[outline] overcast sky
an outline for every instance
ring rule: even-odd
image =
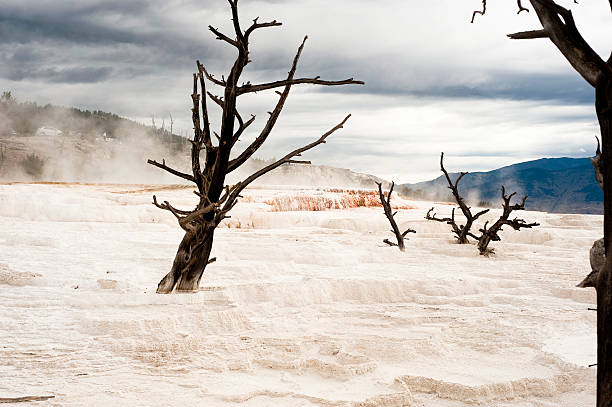
[[[275,130],[258,155],[263,158],[275,157],[314,139],[340,121],[348,112],[353,115],[347,125],[306,157],[316,163],[339,166],[403,182],[419,181],[439,176],[439,151],[444,151],[448,170],[487,170],[533,158],[592,155],[598,129],[593,107],[594,93],[547,40],[511,41],[505,34],[540,28],[534,12],[517,14],[515,0],[490,0],[487,15],[470,24],[471,12],[480,6],[481,0],[301,0],[240,0],[239,11],[244,26],[259,15],[260,21],[279,20],[284,26],[257,31],[251,38],[251,63],[242,77],[254,83],[284,78],[303,35],[309,35],[297,76],[316,76],[331,80],[352,77],[365,81],[367,85],[332,88],[303,85],[294,87]],[[158,122],[172,114],[180,131],[190,132],[190,87],[196,58],[217,75],[228,74],[235,52],[206,29],[209,23],[231,35],[230,10],[226,0],[2,0],[0,7],[0,89],[13,91],[17,99],[108,111],[149,124],[153,113]],[[606,59],[612,49],[612,18],[607,1],[595,0],[574,4],[571,0],[559,2],[571,8],[584,37]],[[256,136],[277,96],[261,93],[240,102],[243,117],[254,113],[259,117],[240,145]]]

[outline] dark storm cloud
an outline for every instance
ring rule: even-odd
[[[163,4],[145,0],[117,1],[67,1],[33,0],[25,8],[22,2],[10,0],[0,3],[0,65],[0,77],[13,81],[32,80],[54,83],[92,83],[121,78],[134,78],[155,73],[190,70],[195,59],[201,59],[221,76],[231,62],[233,50],[225,44],[215,40],[206,27],[207,23],[214,23],[227,7],[224,1],[199,2],[175,0]],[[593,91],[575,74],[549,74],[505,72],[488,72],[485,79],[475,81],[456,77],[450,78],[448,72],[434,61],[417,60],[402,64],[403,54],[391,54],[370,58],[347,55],[345,50],[319,42],[312,45],[309,40],[298,71],[304,76],[319,75],[324,78],[341,79],[350,76],[366,81],[366,86],[316,89],[325,92],[357,93],[455,98],[500,98],[516,100],[552,100],[565,103],[584,104],[593,103]],[[287,71],[297,45],[277,47],[268,43],[251,54],[254,62],[244,74],[251,73],[263,80],[276,79]],[[283,1],[265,1],[270,4],[295,11],[295,7]],[[195,21],[188,16],[193,12],[200,13],[201,18]],[[321,50],[321,44],[329,48]]]
[[[40,0],[31,2],[25,7],[20,3],[10,1],[0,3],[0,62],[5,68],[0,70],[0,76],[10,80],[30,79],[53,82],[67,82],[76,83],[100,81],[109,78],[111,73],[120,77],[177,69],[193,62],[198,57],[216,58],[224,54],[224,50],[210,46],[213,41],[205,36],[206,26],[194,27],[184,31],[178,22],[166,17],[152,2],[143,0],[82,2],[73,1],[51,2]],[[206,13],[207,9],[200,7],[200,12]],[[85,78],[88,73],[93,78]]]
[[[439,173],[437,158],[441,146],[462,160],[455,162],[457,168],[493,168],[503,162],[553,154],[575,154],[583,150],[590,151],[597,125],[593,112],[593,92],[548,41],[513,42],[506,39],[505,33],[538,27],[535,13],[516,15],[515,2],[498,2],[494,10],[475,24],[469,24],[470,7],[456,0],[421,2],[393,0],[300,0],[240,0],[240,15],[244,28],[258,15],[261,21],[279,20],[284,26],[259,31],[251,41],[251,60],[241,80],[257,83],[284,78],[304,35],[309,35],[296,76],[336,80],[351,77],[367,82],[365,86],[327,87],[297,86],[277,128],[280,139],[273,138],[263,156],[277,156],[298,145],[319,121],[323,128],[348,112],[354,114],[349,127],[328,144],[330,148],[311,152],[327,164],[342,163],[357,170],[391,176],[401,170],[398,180]],[[227,75],[237,51],[213,36],[207,29],[209,23],[232,36],[228,0],[0,0],[0,90],[12,90],[19,99],[110,111],[149,123],[151,115],[176,118],[176,128],[191,129],[190,91],[195,59],[200,59],[215,76]],[[598,19],[602,13],[585,2],[574,13],[587,38],[602,38],[593,46],[599,52],[609,53],[605,28],[612,26]],[[263,117],[275,97],[274,93],[245,96],[244,111]]]
[[[70,42],[102,44],[107,43],[148,43],[152,38],[117,27],[111,27],[98,24],[95,21],[96,14],[76,13],[60,13],[56,10],[52,13],[42,15],[16,12],[16,10],[6,10],[6,6],[0,5],[0,43],[18,43],[25,44],[43,40],[47,41],[52,40]],[[130,12],[130,9],[124,11]]]
[[[472,86],[464,85],[460,86],[434,87],[413,91],[416,96],[435,96],[453,98],[494,98],[516,100],[547,100],[571,104],[592,104],[594,100],[594,91],[585,81],[576,74],[563,75],[559,74],[505,74],[495,74],[485,83]]]
[[[321,51],[315,50],[308,41],[298,68],[298,76],[309,77],[320,75],[322,79],[337,80],[353,77],[366,82],[364,86],[316,87],[317,91],[337,93],[450,98],[488,98],[518,100],[551,101],[557,103],[580,104],[594,104],[594,89],[575,72],[569,68],[562,72],[543,73],[539,72],[520,72],[497,70],[486,67],[477,68],[476,72],[480,72],[480,78],[450,76],[451,67],[442,67],[431,61],[410,61],[405,65],[398,64],[398,60],[389,55],[382,58],[356,58],[344,55],[341,49]],[[252,57],[254,64],[249,66],[249,70],[269,79],[274,78],[288,70],[296,49],[287,47],[283,49],[266,49]]]
[[[432,86],[425,89],[401,89],[397,87],[388,87],[382,86],[369,88],[363,91],[381,94],[399,94],[408,93],[416,96],[454,98],[489,98],[519,100],[546,100],[559,103],[576,104],[592,104],[594,100],[594,93],[592,88],[577,75],[552,75],[530,74],[495,74],[484,83],[474,85]]]
[[[89,67],[80,67],[60,69],[52,68],[35,68],[29,67],[27,71],[24,69],[9,71],[7,76],[9,80],[18,81],[26,79],[41,79],[51,83],[92,83],[103,82],[111,76],[112,68],[108,67],[91,68]]]
[[[383,95],[453,98],[488,98],[518,100],[546,100],[559,103],[578,104],[594,104],[594,89],[572,70],[568,69],[566,73],[515,72],[481,68],[481,79],[449,77],[451,72],[432,63],[428,66],[421,63],[405,66],[405,71],[399,70],[391,57],[377,60],[345,60],[325,54],[310,59],[323,62],[314,62],[308,68],[318,73],[324,72],[325,78],[338,79],[347,77],[347,71],[352,76],[366,82],[365,86],[355,87],[321,88],[325,92],[360,93]]]

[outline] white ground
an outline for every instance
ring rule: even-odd
[[[595,361],[595,313],[587,310],[595,302],[593,290],[573,288],[588,272],[588,248],[601,234],[602,217],[524,212],[520,216],[543,226],[521,232],[505,231],[492,259],[479,256],[474,245],[455,245],[447,225],[423,220],[428,203],[410,202],[419,209],[399,211],[400,225],[416,228],[404,253],[384,245],[381,239],[391,237],[381,209],[364,208],[315,212],[270,212],[262,201],[274,195],[316,193],[311,191],[250,190],[227,227],[218,229],[212,254],[219,260],[208,268],[199,294],[155,295],[158,280],[169,270],[181,233],[172,215],[150,205],[152,194],[184,207],[195,197],[188,189],[148,190],[135,186],[30,185],[0,185],[0,397],[55,395],[54,399],[36,405],[87,406],[153,406],[176,405],[223,406],[590,406],[594,404]],[[443,215],[451,207],[438,205]]]

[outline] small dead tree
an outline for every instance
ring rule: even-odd
[[[458,185],[461,180],[469,172],[461,172],[453,183],[448,173],[444,167],[443,162],[444,153],[442,151],[440,158],[440,167],[448,183],[448,187],[452,192],[454,198],[462,212],[466,220],[465,225],[458,225],[455,219],[455,208],[452,209],[451,216],[449,219],[448,217],[442,218],[436,217],[433,206],[427,213],[425,219],[449,224],[459,244],[464,244],[469,243],[468,237],[478,240],[479,238],[470,231],[473,224],[478,218],[489,211],[489,208],[472,215],[471,209],[460,195],[458,191]]]
[[[503,184],[501,187],[501,194],[503,201],[503,207],[502,214],[496,222],[487,228],[488,220],[484,225],[482,229],[480,229],[481,235],[478,239],[478,249],[481,255],[487,255],[491,254],[495,251],[487,246],[492,241],[500,241],[501,239],[499,233],[504,225],[507,225],[518,231],[522,228],[531,228],[540,225],[537,223],[528,223],[522,219],[516,218],[510,220],[509,217],[512,212],[518,210],[524,210],[525,206],[525,202],[528,196],[527,195],[523,197],[521,203],[511,205],[510,202],[513,196],[516,195],[516,191],[507,196]]]
[[[230,37],[212,26],[208,27],[217,39],[236,49],[237,55],[228,75],[218,78],[209,73],[200,62],[196,61],[197,73],[193,73],[192,118],[194,129],[191,153],[191,173],[185,173],[167,166],[165,161],[159,162],[148,159],[148,163],[195,184],[198,190],[194,191],[200,201],[193,210],[184,210],[176,208],[167,201],[160,203],[153,195],[153,204],[159,208],[171,212],[177,219],[185,234],[178,248],[171,270],[160,282],[157,293],[169,293],[174,290],[186,292],[197,291],[206,266],[216,259],[209,259],[213,242],[214,231],[221,221],[228,217],[228,213],[236,204],[241,192],[250,184],[263,175],[286,163],[310,163],[306,161],[297,161],[292,159],[325,142],[327,137],[343,127],[350,115],[313,142],[294,150],[234,185],[225,185],[226,176],[241,166],[263,145],[277,121],[293,85],[299,84],[332,85],[364,84],[351,78],[339,81],[322,80],[319,76],[302,78],[295,78],[298,63],[307,38],[300,45],[286,77],[280,80],[262,84],[240,83],[240,78],[246,66],[251,62],[249,44],[252,34],[259,29],[280,26],[278,21],[260,22],[256,18],[246,30],[242,29],[238,16],[238,0],[229,0],[235,37]],[[278,100],[261,131],[251,144],[238,154],[231,154],[241,136],[255,121],[255,115],[245,121],[237,109],[237,100],[240,96],[278,88]],[[210,127],[207,98],[222,110],[219,133],[213,132]],[[216,96],[206,90],[206,81],[223,89],[223,97]],[[201,152],[204,156],[202,168]]]
[[[391,232],[396,236],[397,243],[392,242],[386,238],[382,241],[390,246],[397,246],[401,251],[405,251],[405,246],[404,241],[408,233],[416,233],[416,231],[412,229],[408,228],[404,232],[400,232],[400,230],[394,218],[398,211],[393,212],[390,201],[391,197],[394,187],[394,182],[392,182],[390,189],[386,197],[382,189],[382,183],[377,183],[379,192],[379,196],[385,215],[389,221],[392,228]]]

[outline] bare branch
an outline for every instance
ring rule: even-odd
[[[455,221],[453,219],[446,217],[448,218],[440,218],[436,217],[436,213],[434,212],[432,216],[431,212],[436,208],[432,207],[433,208],[429,209],[425,217],[425,219],[439,222],[443,222],[449,224],[450,224]],[[454,207],[453,210],[454,212]]]
[[[382,241],[390,246],[395,247],[393,246],[398,247],[399,245],[395,243],[388,240],[389,239],[385,239]],[[400,250],[402,250],[401,248]]]
[[[257,29],[269,27],[281,26],[282,24],[281,22],[277,22],[276,20],[269,22],[262,23],[258,23],[258,18],[255,18],[252,25],[246,30],[244,35],[246,39],[247,43],[251,33]]]
[[[475,10],[472,15],[471,22],[473,24],[476,14],[485,15],[487,10],[487,0],[482,0],[482,10]],[[529,12],[529,9],[528,9],[522,5],[522,0],[517,0],[517,5],[518,9],[517,14],[519,14],[523,11]]]
[[[248,84],[238,87],[238,94],[252,93],[285,86],[299,84],[313,84],[330,86],[334,86],[352,84],[357,84],[364,85],[363,81],[354,80],[353,78],[337,81],[320,80],[318,76],[313,78],[301,78],[289,80],[283,80],[267,83],[255,85],[250,85]]]
[[[195,182],[195,180],[193,176],[188,174],[186,174],[171,168],[165,165],[165,160],[161,163],[148,159],[147,163],[162,169],[174,175],[190,181]]]
[[[200,192],[203,192],[203,181],[200,163],[200,151],[206,137],[203,135],[203,131],[201,127],[201,122],[199,113],[200,109],[200,95],[198,92],[198,74],[193,74],[193,87],[192,100],[193,104],[192,111],[192,120],[194,127],[194,139],[192,143],[191,157],[192,159],[192,168],[193,178]],[[210,147],[209,143],[206,147]],[[202,97],[206,97],[203,94]]]
[[[610,80],[612,76],[612,67],[603,60],[590,46],[581,35],[576,26],[571,11],[560,6],[553,0],[531,0],[532,5],[542,25],[543,30],[510,34],[509,37],[514,39],[549,38],[579,74],[590,84],[595,88],[599,79],[602,75]],[[486,11],[486,0],[482,0],[483,6],[482,11],[475,11],[472,16],[472,23],[476,14],[484,15]],[[521,1],[517,0],[519,13],[527,9],[521,5]]]
[[[416,230],[412,229],[408,228],[410,229],[406,229],[402,234],[403,238],[404,237],[409,233],[416,233]]]
[[[520,32],[506,35],[511,39],[532,39],[545,38],[549,38],[549,37],[548,33],[544,30],[534,30],[530,31]]]
[[[168,201],[165,201],[161,204],[159,204],[155,195],[153,195],[153,204],[157,207],[161,209],[170,211],[177,219],[180,227],[187,232],[193,231],[194,227],[190,223],[185,220],[192,216],[196,212],[192,211],[185,211],[177,209],[170,205]]]
[[[214,102],[223,109],[224,109],[225,105],[221,97],[216,96],[209,92],[207,92],[207,94],[212,101]]]
[[[245,37],[241,29],[238,16],[237,4],[237,0],[228,0],[230,4],[232,13],[232,20],[237,40],[242,46],[245,51],[247,47],[247,42]]]
[[[12,403],[10,404],[17,403],[27,402],[40,401],[46,401],[46,400],[55,398],[54,394],[48,396],[29,396],[13,397],[9,398],[1,397],[0,399],[0,403]]]
[[[457,188],[458,184],[463,177],[469,173],[467,172],[461,172],[459,176],[457,178],[454,185],[455,185],[455,188]]]
[[[517,14],[519,14],[523,11],[529,12],[529,9],[525,8],[522,4],[522,0],[517,0],[517,4],[518,8]]]
[[[210,81],[219,86],[224,87],[227,85],[226,81],[224,80],[219,80],[217,79],[211,74],[206,70],[204,66],[202,66],[202,69],[206,78]]]
[[[488,0],[482,0],[482,10],[475,10],[472,15],[471,22],[473,24],[476,14],[484,15],[486,13],[487,1]]]
[[[198,59],[196,62],[198,69],[200,82],[200,86],[202,94],[201,101],[201,107],[203,119],[203,143],[209,150],[212,146],[209,117],[208,112],[205,94],[207,93],[203,73],[206,71]]]
[[[239,123],[239,128],[234,135],[231,142],[232,146],[237,142],[239,138],[243,133],[255,120],[255,116],[251,114],[251,118],[245,123],[240,114],[235,109],[235,116]],[[213,101],[223,109],[225,108],[225,104],[222,98],[216,96],[209,92],[207,94],[209,98]]]
[[[274,127],[291,89],[291,84],[287,84],[284,88],[276,105],[260,134],[239,156],[229,162],[228,167],[228,172],[232,172],[246,162],[261,146],[265,141]],[[292,79],[296,71],[299,60],[307,39],[305,36],[299,47],[293,60],[292,65],[287,77],[288,81]]]
[[[209,30],[215,34],[218,40],[222,40],[234,46],[239,49],[241,49],[241,46],[237,41],[230,38],[224,34],[219,31],[211,25],[208,26]]]
[[[247,122],[243,122],[240,118],[240,117],[237,113],[237,118],[238,116],[240,124],[239,128],[234,135],[233,139],[232,140],[232,145],[236,143],[245,130],[254,122],[256,117],[255,115],[251,115],[251,117]]]
[[[612,78],[612,69],[590,46],[584,39],[579,32],[575,24],[571,11],[560,6],[552,0],[531,0],[532,5],[537,14],[540,21],[549,38],[561,52],[578,73],[590,84],[595,87],[601,74],[609,79]]]
[[[299,156],[300,154],[326,142],[326,138],[338,130],[342,128],[347,121],[352,116],[349,114],[337,125],[325,133],[317,140],[307,145],[297,149],[289,153],[275,162],[261,169],[250,176],[243,181],[239,183],[229,196],[224,208],[237,199],[241,191],[258,178],[265,174],[286,163],[294,157]]]
[[[153,195],[153,204],[157,207],[161,209],[167,210],[173,213],[176,217],[180,219],[180,215],[188,215],[192,213],[193,213],[193,211],[189,211],[181,210],[175,208],[171,205],[170,205],[168,201],[164,201],[163,204],[159,204],[155,195]]]
[[[473,217],[474,220],[478,219],[478,218],[484,214],[489,212],[490,210],[491,209],[486,209],[484,210],[483,210],[475,214]]]

